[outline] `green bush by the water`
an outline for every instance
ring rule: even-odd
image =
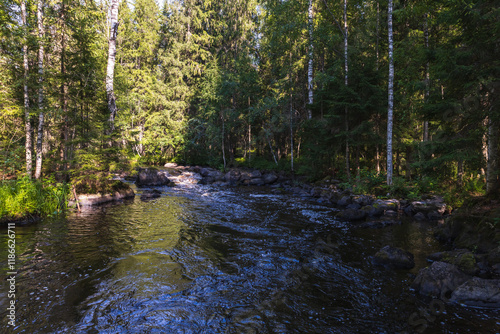
[[[69,186],[65,184],[57,183],[51,178],[47,179],[43,181],[33,180],[27,177],[16,180],[2,181],[0,184],[0,220],[16,219],[33,216],[46,216],[55,215],[62,212],[66,208],[69,191]]]

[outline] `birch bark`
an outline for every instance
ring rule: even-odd
[[[109,134],[111,134],[114,130],[115,117],[117,112],[116,99],[114,92],[114,74],[116,51],[116,42],[118,31],[118,0],[111,0],[110,17],[110,28],[108,44],[108,57],[107,64],[106,87],[107,98],[109,113],[110,114],[108,122],[109,122]]]
[[[38,0],[37,5],[38,36],[39,38],[38,63],[38,82],[39,86],[38,91],[38,98],[39,118],[37,138],[36,149],[36,158],[35,179],[39,179],[41,176],[42,165],[43,155],[43,142],[44,120],[44,108],[43,104],[44,100],[43,81],[43,70],[44,48],[44,34],[45,34],[43,22],[43,0]]]
[[[24,39],[23,48],[23,56],[24,78],[24,100],[25,122],[25,133],[26,141],[25,145],[26,157],[26,173],[31,179],[32,171],[32,156],[33,152],[32,141],[32,132],[30,115],[29,108],[28,81],[29,66],[28,63],[28,49],[27,42],[28,32],[27,25],[26,2],[21,0],[21,12],[23,28]]]

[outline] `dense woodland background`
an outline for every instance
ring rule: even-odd
[[[500,58],[500,6],[497,0],[344,0],[240,0],[222,1],[200,0],[170,1],[160,4],[152,0],[121,1],[118,6],[114,92],[117,110],[114,121],[110,115],[106,91],[107,72],[112,2],[89,0],[2,0],[0,10],[0,169],[2,179],[20,178],[27,173],[35,178],[48,178],[75,183],[81,191],[95,191],[107,183],[110,173],[131,170],[138,165],[161,165],[170,161],[188,164],[210,165],[220,169],[242,166],[293,171],[316,180],[328,177],[338,179],[362,191],[384,183],[387,171],[389,58],[389,8],[393,6],[394,114],[392,145],[394,169],[393,187],[403,184],[411,188],[410,194],[445,188],[453,197],[456,192],[495,193],[498,189]]]

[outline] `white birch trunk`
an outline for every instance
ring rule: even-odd
[[[24,78],[24,100],[25,122],[25,133],[26,141],[25,145],[26,157],[26,173],[31,179],[32,171],[32,156],[33,152],[32,141],[32,132],[30,116],[29,107],[28,82],[29,65],[28,64],[28,52],[27,39],[28,35],[27,24],[27,20],[26,5],[25,1],[21,1],[21,11],[23,27],[23,37],[24,41],[23,46],[23,56]]]
[[[427,60],[426,66],[425,89],[425,98],[424,102],[427,103],[430,95],[430,64]],[[425,21],[424,22],[424,37],[426,50],[430,49],[429,48],[429,36],[428,21],[428,17],[427,12],[424,17]],[[426,120],[424,120],[423,127],[423,141],[426,142],[429,140],[429,122]]]
[[[291,154],[291,170],[293,173],[294,169],[294,151],[293,132],[293,112],[292,95],[290,95],[290,136]]]
[[[44,37],[43,14],[43,0],[38,0],[37,5],[38,36],[39,38],[38,65],[38,76],[39,74],[38,83],[39,83],[38,96],[39,119],[38,128],[36,150],[36,158],[35,179],[39,179],[41,176],[43,153],[43,137],[44,119],[43,104],[44,100],[43,81],[43,69],[44,47]]]
[[[498,183],[498,135],[499,129],[498,122],[494,121],[490,118],[488,126],[488,155],[486,175],[486,183],[487,193],[491,193],[497,189]]]
[[[388,90],[388,110],[387,133],[387,184],[392,186],[393,176],[393,154],[392,150],[393,120],[393,114],[394,98],[393,94],[394,82],[394,70],[393,47],[393,24],[392,20],[393,4],[393,0],[389,0],[388,9],[388,37],[389,59],[389,67]]]
[[[309,0],[309,8],[308,13],[309,21],[308,26],[309,24],[309,53],[308,58],[309,56],[308,69],[308,102],[309,106],[307,110],[308,115],[308,119],[312,119],[312,112],[310,107],[313,103],[313,7],[312,0]]]
[[[116,102],[116,98],[114,92],[114,74],[116,51],[116,42],[118,31],[118,0],[111,0],[110,17],[110,28],[108,46],[107,74],[106,77],[106,88],[108,107],[110,115],[109,118],[109,133],[112,133],[114,130],[114,124],[115,118],[117,111]]]

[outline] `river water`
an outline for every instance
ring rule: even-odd
[[[334,219],[335,208],[292,196],[273,194],[269,188],[220,188],[205,186],[183,186],[163,189],[166,193],[160,198],[145,202],[139,199],[68,214],[65,218],[48,219],[34,225],[16,228],[17,258],[16,329],[7,331],[6,308],[9,301],[6,294],[7,230],[0,230],[0,262],[2,278],[0,288],[1,333],[238,333],[493,333],[500,332],[499,312],[445,304],[441,314],[434,315],[435,301],[415,295],[409,287],[419,269],[428,265],[425,258],[429,254],[443,249],[432,236],[431,224],[408,221],[384,228],[361,228]],[[416,267],[411,270],[392,270],[373,266],[371,257],[386,244],[406,249],[415,255]]]

